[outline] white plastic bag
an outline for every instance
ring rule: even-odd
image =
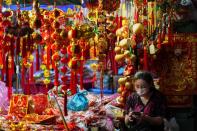
[[[6,86],[4,82],[0,81],[0,114],[7,114],[9,102],[7,93],[8,93],[7,87]]]
[[[172,117],[169,121],[166,119],[164,119],[164,131],[179,131],[179,126],[175,118],[176,117]]]

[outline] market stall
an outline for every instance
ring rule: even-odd
[[[145,0],[141,1],[119,0],[87,0],[79,1],[75,0],[63,1],[40,1],[36,0],[30,1],[17,1],[8,0],[0,2],[0,91],[0,129],[5,130],[69,130],[85,130],[96,128],[103,130],[112,130],[121,128],[121,124],[124,117],[126,99],[133,91],[133,76],[137,71],[142,70],[151,71],[154,75],[154,80],[156,87],[168,96],[168,104],[174,106],[180,106],[191,102],[191,94],[197,93],[196,84],[196,34],[192,34],[184,38],[184,34],[176,34],[174,23],[180,21],[176,13],[180,10],[174,10],[174,6],[179,6],[179,1],[149,1]],[[178,64],[182,64],[182,68],[176,68]],[[188,75],[183,80],[184,75]],[[97,88],[97,93],[93,90]]]

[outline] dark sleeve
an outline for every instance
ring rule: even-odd
[[[133,110],[134,104],[136,100],[135,101],[135,96],[136,95],[132,94],[129,96],[128,97],[126,101],[125,110],[125,114],[128,114],[129,112],[129,110]]]
[[[166,117],[167,107],[166,97],[164,95],[160,94],[159,94],[157,103],[156,107],[157,107],[155,111],[155,116],[157,116]]]

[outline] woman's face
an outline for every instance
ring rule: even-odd
[[[141,79],[137,79],[134,84],[134,86],[136,93],[140,96],[144,96],[148,94],[150,89],[150,87],[147,82]]]

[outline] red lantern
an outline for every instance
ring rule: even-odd
[[[62,76],[61,79],[65,84],[67,80],[67,76]]]
[[[64,73],[68,72],[67,71],[67,67],[66,66],[62,66],[61,68],[61,72]]]
[[[51,47],[52,50],[55,51],[59,49],[58,43],[56,42],[52,44]]]
[[[67,49],[63,47],[63,49],[62,47],[60,51],[62,55],[63,53],[65,55],[67,53]]]
[[[58,52],[55,52],[52,57],[53,60],[55,61],[59,61],[60,60],[60,56]]]
[[[68,61],[66,57],[62,58],[61,59],[61,63],[66,64]]]

